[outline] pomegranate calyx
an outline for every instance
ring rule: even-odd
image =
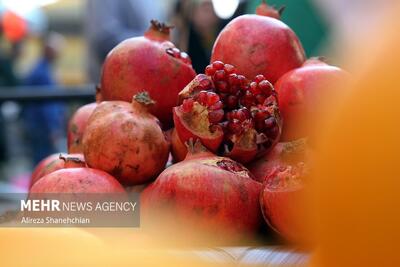
[[[163,23],[156,20],[152,20],[150,21],[151,25],[150,28],[145,32],[144,36],[148,38],[157,41],[161,41],[159,42],[170,40],[170,30],[175,27],[174,26]]]
[[[283,13],[286,8],[286,6],[284,5],[279,8],[278,7],[278,11],[277,9],[279,15],[282,16]]]

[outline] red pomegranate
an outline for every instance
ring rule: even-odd
[[[310,150],[308,147],[306,139],[301,139],[290,142],[281,142],[275,145],[275,147],[267,154],[263,157],[256,161],[251,163],[248,167],[251,172],[254,176],[256,180],[263,183],[275,175],[281,170],[291,166],[295,168],[302,168],[306,163],[308,166],[311,156]]]
[[[41,161],[39,163],[35,168],[31,175],[30,187],[40,179],[44,176],[57,170],[67,168],[85,167],[86,165],[84,158],[82,154],[69,154],[65,155],[59,153],[53,154],[47,157]]]
[[[157,118],[148,112],[148,107],[153,104],[147,93],[140,93],[134,96],[134,100],[130,103],[122,101],[105,101],[99,104],[91,116],[87,125],[83,138],[83,146],[85,159],[89,167],[103,170],[115,176],[121,183],[129,185],[145,183],[154,178],[163,170],[167,161],[169,153],[169,143],[161,129]]]
[[[257,11],[257,15],[243,15],[236,18],[229,23],[220,33],[214,45],[212,53],[211,62],[219,60],[236,66],[238,71],[250,79],[254,79],[257,74],[263,74],[269,82],[274,83],[284,74],[289,71],[302,65],[305,60],[305,55],[304,50],[296,34],[285,24],[279,20],[271,17],[271,10],[265,12],[266,6],[261,6]]]
[[[164,128],[167,129],[172,125],[172,109],[176,104],[178,93],[195,77],[195,72],[192,67],[190,59],[186,53],[178,50],[170,41],[170,27],[156,21],[151,21],[151,27],[143,37],[137,37],[125,40],[114,48],[108,55],[105,60],[102,71],[101,84],[101,94],[103,100],[120,100],[131,102],[134,95],[145,90],[156,103],[150,110],[162,123]]]
[[[81,107],[74,113],[69,122],[68,127],[67,141],[68,145],[68,153],[83,153],[82,139],[85,128],[90,116],[95,108],[97,107],[97,103],[91,103]]]
[[[255,232],[259,228],[261,216],[259,202],[259,196],[262,185],[252,179],[251,173],[242,165],[228,158],[216,156],[205,149],[199,141],[194,144],[189,144],[189,152],[185,160],[169,167],[161,173],[157,179],[144,190],[141,196],[141,207],[144,223],[162,219],[161,214],[167,214],[173,218],[173,224],[183,231],[187,229],[192,232],[204,231],[215,234],[214,236],[230,238]]]
[[[211,151],[231,158],[242,163],[246,163],[264,154],[274,146],[280,137],[281,123],[275,90],[272,85],[263,75],[258,75],[251,81],[237,72],[234,66],[217,61],[206,67],[205,74],[200,74],[181,91],[179,95],[180,106],[173,108],[175,128],[182,143],[187,142],[190,138],[198,139]]]
[[[309,136],[309,128],[313,126],[313,115],[314,117],[319,104],[327,101],[321,101],[324,99],[334,99],[330,96],[335,93],[329,89],[339,87],[341,87],[336,85],[344,84],[348,77],[348,74],[340,68],[329,65],[317,58],[311,58],[305,62],[303,66],[293,70],[285,74],[276,82],[275,87],[279,97],[279,106],[283,120],[283,127],[281,140],[288,141]]]
[[[304,189],[305,191],[304,179],[305,173],[303,168],[288,166],[284,167],[286,168],[282,168],[267,180],[266,181],[260,197],[260,202],[263,216],[268,225],[277,232],[285,239],[290,242],[299,243],[308,238],[304,236],[305,232],[305,228],[301,220],[304,215]]]
[[[100,170],[88,168],[71,168],[67,169],[61,169],[51,173],[43,177],[33,185],[30,191],[31,194],[38,193],[124,193],[125,191],[119,182],[112,176]]]

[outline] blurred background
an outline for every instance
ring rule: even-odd
[[[45,91],[70,90],[94,92],[95,85],[99,82],[101,64],[108,52],[117,44],[126,38],[143,35],[144,31],[148,28],[150,19],[166,21],[175,26],[173,34],[173,41],[180,49],[188,52],[191,57],[195,70],[200,73],[208,63],[214,41],[219,32],[230,20],[239,15],[254,12],[260,0],[74,0],[0,0],[0,183],[25,190],[31,170],[41,159],[50,154],[58,152],[66,152],[66,126],[71,113],[80,105],[94,101],[94,97],[86,97],[43,102],[10,101],[5,97],[11,90],[22,90],[30,94],[40,89]],[[351,1],[343,0],[268,0],[268,4],[286,8],[281,19],[297,33],[302,42],[308,57],[322,55],[327,56],[329,63],[340,65],[342,61],[337,54],[338,49],[344,49],[355,39],[367,38],[369,33],[375,24],[390,6],[391,1],[355,0]]]

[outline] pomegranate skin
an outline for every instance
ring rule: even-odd
[[[97,107],[97,103],[91,103],[81,107],[74,113],[69,122],[68,126],[67,141],[68,149],[68,153],[83,153],[82,139],[85,128],[90,116],[95,108]]]
[[[334,84],[344,84],[348,78],[348,73],[337,67],[328,65],[316,58],[311,58],[305,62],[303,66],[293,70],[285,74],[276,82],[275,87],[278,94],[278,99],[279,107],[283,121],[283,126],[282,130],[281,141],[289,141],[301,138],[306,137],[310,134],[310,129],[313,125],[312,121],[319,104],[325,99],[329,99],[335,93],[329,88],[335,88]]]
[[[168,48],[175,47],[169,40],[169,34],[158,31],[151,28],[143,37],[137,37],[128,39],[122,42],[113,49],[107,56],[103,64],[101,80],[101,94],[103,100],[120,100],[131,102],[133,95],[146,90],[150,96],[156,103],[150,111],[160,120],[164,128],[166,129],[172,126],[172,109],[177,103],[178,94],[194,77],[196,73],[190,64],[172,56],[166,52]]]
[[[147,107],[134,100],[132,103],[120,101],[105,101],[99,104],[90,118],[86,129],[83,138],[84,155],[88,166],[108,172],[115,177],[122,183],[126,185],[142,184],[155,178],[164,168],[168,158],[169,152],[169,143],[161,129],[157,118],[147,112]]]
[[[31,188],[30,193],[125,193],[124,189],[116,179],[110,175],[100,170],[88,168],[71,168],[69,169],[64,169],[58,170],[47,175],[35,183]]]
[[[302,204],[305,189],[303,185],[298,185],[292,187],[280,189],[271,189],[266,186],[265,185],[260,196],[260,203],[264,219],[271,228],[278,233],[287,241],[295,243],[301,243],[301,240],[306,240],[306,237],[303,236],[304,232],[304,228],[302,224],[299,220],[302,209]]]
[[[41,161],[39,163],[35,168],[31,175],[30,185],[30,189],[34,183],[35,183],[44,176],[57,170],[67,168],[85,167],[86,165],[84,159],[83,154],[73,154],[63,155],[59,153],[50,155]]]
[[[279,20],[270,17],[257,15],[244,15],[236,18],[229,23],[220,33],[214,45],[212,53],[211,62],[218,60],[234,65],[238,71],[251,80],[258,74],[263,74],[271,83],[275,83],[282,75],[289,71],[302,65],[305,60],[305,55],[304,50],[298,38],[292,30],[285,24]]]
[[[259,196],[262,185],[252,179],[250,172],[240,164],[228,158],[219,157],[207,151],[194,154],[189,153],[185,160],[169,167],[160,174],[158,178],[143,191],[141,198],[141,210],[144,222],[159,219],[163,211],[173,218],[173,224],[180,228],[184,225],[188,226],[183,231],[187,230],[192,233],[200,231],[211,233],[213,238],[234,239],[243,235],[254,233],[259,228],[261,216],[259,202]],[[229,170],[222,166],[234,166]]]
[[[267,154],[261,158],[256,161],[251,162],[248,166],[248,168],[255,178],[259,182],[263,183],[275,175],[279,170],[288,166],[294,166],[301,167],[310,162],[311,158],[311,152],[307,144],[306,139],[300,139],[290,142],[283,142],[277,143],[271,151]]]
[[[173,159],[174,162],[179,162],[184,160],[187,154],[187,148],[186,146],[180,139],[175,128],[173,128],[171,134],[171,152]]]

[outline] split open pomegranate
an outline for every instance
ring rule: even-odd
[[[182,142],[186,142],[191,138],[200,140],[210,150],[221,155],[230,157],[242,163],[246,163],[257,157],[262,155],[272,148],[280,138],[282,124],[277,101],[277,95],[271,83],[262,75],[258,75],[251,81],[236,71],[235,66],[216,61],[205,68],[205,74],[198,74],[179,94],[179,106],[174,108],[174,122],[177,133]]]

